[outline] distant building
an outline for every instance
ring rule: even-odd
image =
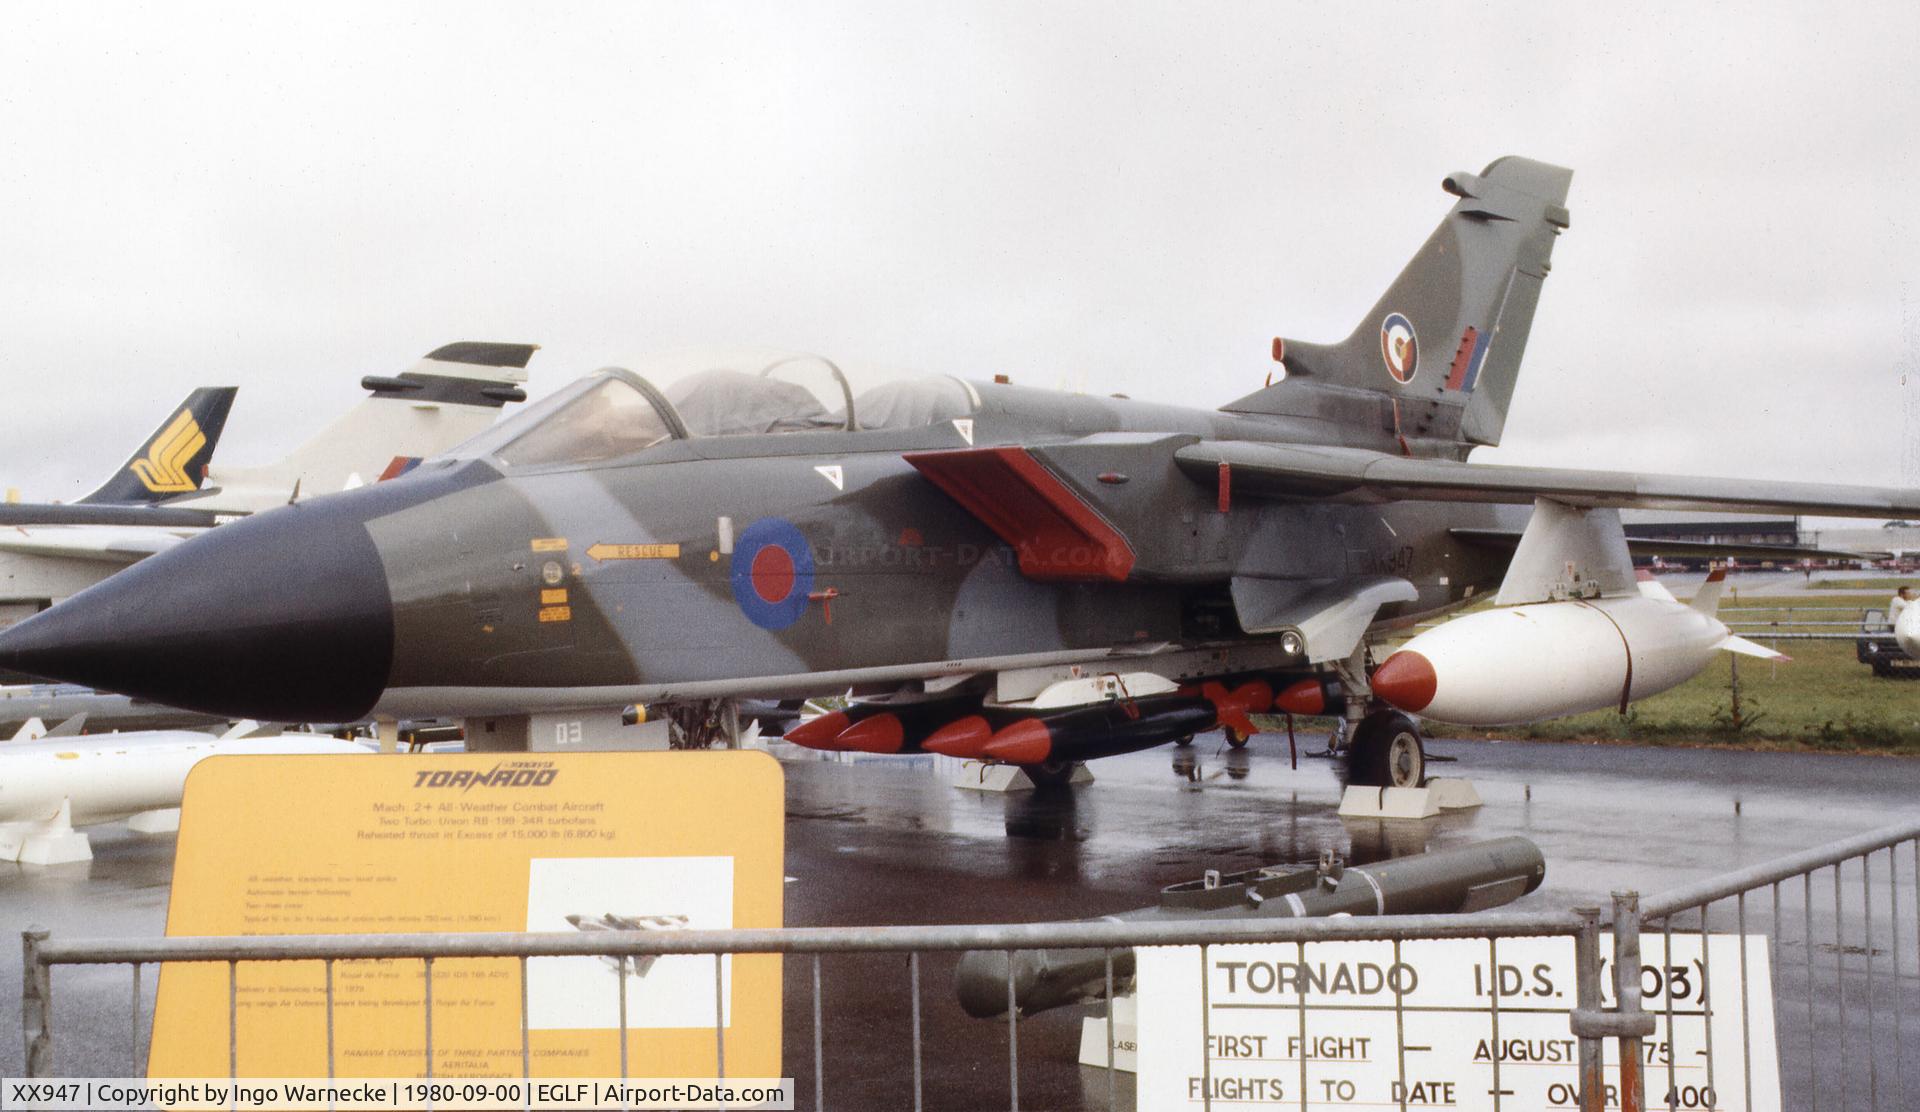
[[[1679,511],[1622,511],[1623,526],[1627,537],[1648,538],[1722,544],[1748,544],[1796,546],[1803,544],[1800,518],[1794,517],[1781,518],[1746,514],[1706,513]]]
[[[1920,558],[1920,527],[1903,522],[1876,523],[1826,519],[1669,511],[1621,511],[1623,527],[1627,537],[1727,545],[1740,544],[1805,547],[1834,552],[1857,553],[1871,561],[1885,565],[1891,559],[1910,561]],[[1708,561],[1700,556],[1662,557],[1662,563],[1701,567]],[[1760,556],[1740,556],[1737,563],[1751,567],[1766,563],[1783,563]],[[1849,563],[1836,557],[1814,563]]]

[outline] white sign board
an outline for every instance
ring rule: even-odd
[[[1201,1108],[1207,1092],[1219,1109],[1321,1110],[1358,1108],[1569,1109],[1578,1107],[1578,1051],[1568,1023],[1575,1000],[1574,948],[1571,938],[1538,939],[1312,943],[1303,948],[1294,943],[1217,946],[1208,949],[1204,1041],[1199,947],[1137,949],[1139,1108]],[[1670,962],[1659,934],[1642,938],[1644,1009],[1656,1017],[1656,1032],[1642,1044],[1648,1107],[1699,1109],[1781,1110],[1767,938],[1712,934],[1704,953],[1699,934],[1674,935]],[[1606,1042],[1607,1108],[1619,1108],[1617,1041]],[[1604,1005],[1612,1007],[1611,938],[1602,937]]]

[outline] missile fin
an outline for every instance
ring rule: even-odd
[[[1715,568],[1689,601],[1687,605],[1695,611],[1710,617],[1716,615],[1721,599],[1726,587],[1726,572],[1724,568]]]
[[[1791,661],[1791,657],[1776,650],[1741,637],[1730,634],[1718,647],[1724,650],[1744,655],[1780,661]]]
[[[67,719],[47,731],[43,736],[49,738],[76,736],[81,735],[87,722],[88,715],[85,711]]]

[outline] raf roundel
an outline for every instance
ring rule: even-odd
[[[764,518],[753,523],[741,532],[731,557],[730,578],[734,598],[744,614],[757,625],[768,630],[783,630],[798,621],[807,608],[815,568],[808,541],[792,523],[779,518]]]
[[[1417,338],[1411,320],[1403,314],[1394,311],[1385,318],[1381,327],[1381,352],[1386,368],[1395,380],[1403,384],[1410,382],[1417,370],[1418,362]]]

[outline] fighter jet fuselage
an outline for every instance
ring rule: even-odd
[[[866,701],[793,730],[798,745],[994,757],[1040,769],[1220,726],[1241,744],[1256,712],[1311,703],[1353,720],[1353,774],[1366,783],[1417,784],[1425,772],[1416,725],[1394,708],[1448,707],[1464,721],[1497,720],[1520,687],[1540,714],[1586,709],[1596,689],[1642,698],[1743,643],[1664,605],[1659,620],[1603,627],[1611,600],[1640,595],[1617,510],[1628,506],[1916,517],[1920,495],[1908,490],[1469,464],[1472,448],[1499,442],[1556,237],[1569,226],[1567,169],[1512,157],[1444,180],[1453,208],[1349,336],[1335,344],[1274,343],[1283,378],[1213,411],[949,379],[856,392],[839,372],[839,408],[761,369],[716,365],[665,387],[618,369],[586,377],[400,479],[264,512],[178,546],[0,635],[0,665],[222,714],[288,721],[353,721],[371,714],[485,716],[743,696],[868,695]],[[1443,660],[1408,652],[1378,690],[1368,637],[1487,593],[1511,612],[1427,640]],[[1581,684],[1568,686],[1551,649],[1509,653],[1525,605],[1582,608]]]
[[[743,694],[798,695],[1072,661],[1169,646],[1258,649],[1248,669],[1287,663],[1243,634],[1227,584],[1238,574],[1294,581],[1392,575],[1415,583],[1419,597],[1384,610],[1382,618],[1411,617],[1451,605],[1497,582],[1506,554],[1450,539],[1462,523],[1514,526],[1512,509],[1408,503],[1367,507],[1245,501],[1222,512],[1219,493],[1167,467],[1172,447],[1219,439],[1301,440],[1321,427],[982,383],[970,416],[904,429],[798,431],[749,436],[671,438],[597,463],[512,466],[513,448],[429,463],[403,479],[260,513],[132,568],[101,588],[119,603],[67,611],[102,615],[96,636],[69,636],[59,654],[108,690],[164,689],[169,703],[281,721],[349,721],[372,715],[481,715]],[[1099,447],[1070,488],[1146,502],[1166,552],[1135,542],[1135,568],[1114,579],[1100,550],[1074,535],[1017,547],[928,481],[926,459],[999,447],[1075,460],[1092,436]],[[1119,474],[1109,464],[1129,453],[1159,468]],[[131,613],[167,618],[150,636]]]
[[[1084,574],[1100,555],[1072,537],[1026,560],[1056,565],[1065,577],[1051,582],[1022,572],[1022,552],[930,485],[913,456],[999,444],[1027,449],[1107,432],[1180,441],[1273,434],[1253,421],[1108,399],[1061,398],[985,383],[969,443],[950,421],[910,431],[808,432],[665,442],[614,465],[505,472],[491,461],[468,460],[407,480],[418,501],[365,521],[383,567],[413,570],[392,580],[393,660],[374,714],[411,714],[432,706],[473,714],[739,694],[800,695],[915,678],[1044,664],[1126,646],[1227,644],[1241,639],[1226,581],[1252,568],[1285,580],[1385,573],[1412,579],[1421,593],[1384,617],[1435,611],[1497,581],[1505,558],[1447,537],[1464,520],[1458,508],[1258,505],[1222,514],[1215,497],[1178,474],[1126,474],[1125,485],[1160,485],[1155,515],[1181,559],[1122,582]],[[1036,394],[1054,403],[1044,438],[1030,419]],[[1495,507],[1478,507],[1470,521],[1500,525]]]

